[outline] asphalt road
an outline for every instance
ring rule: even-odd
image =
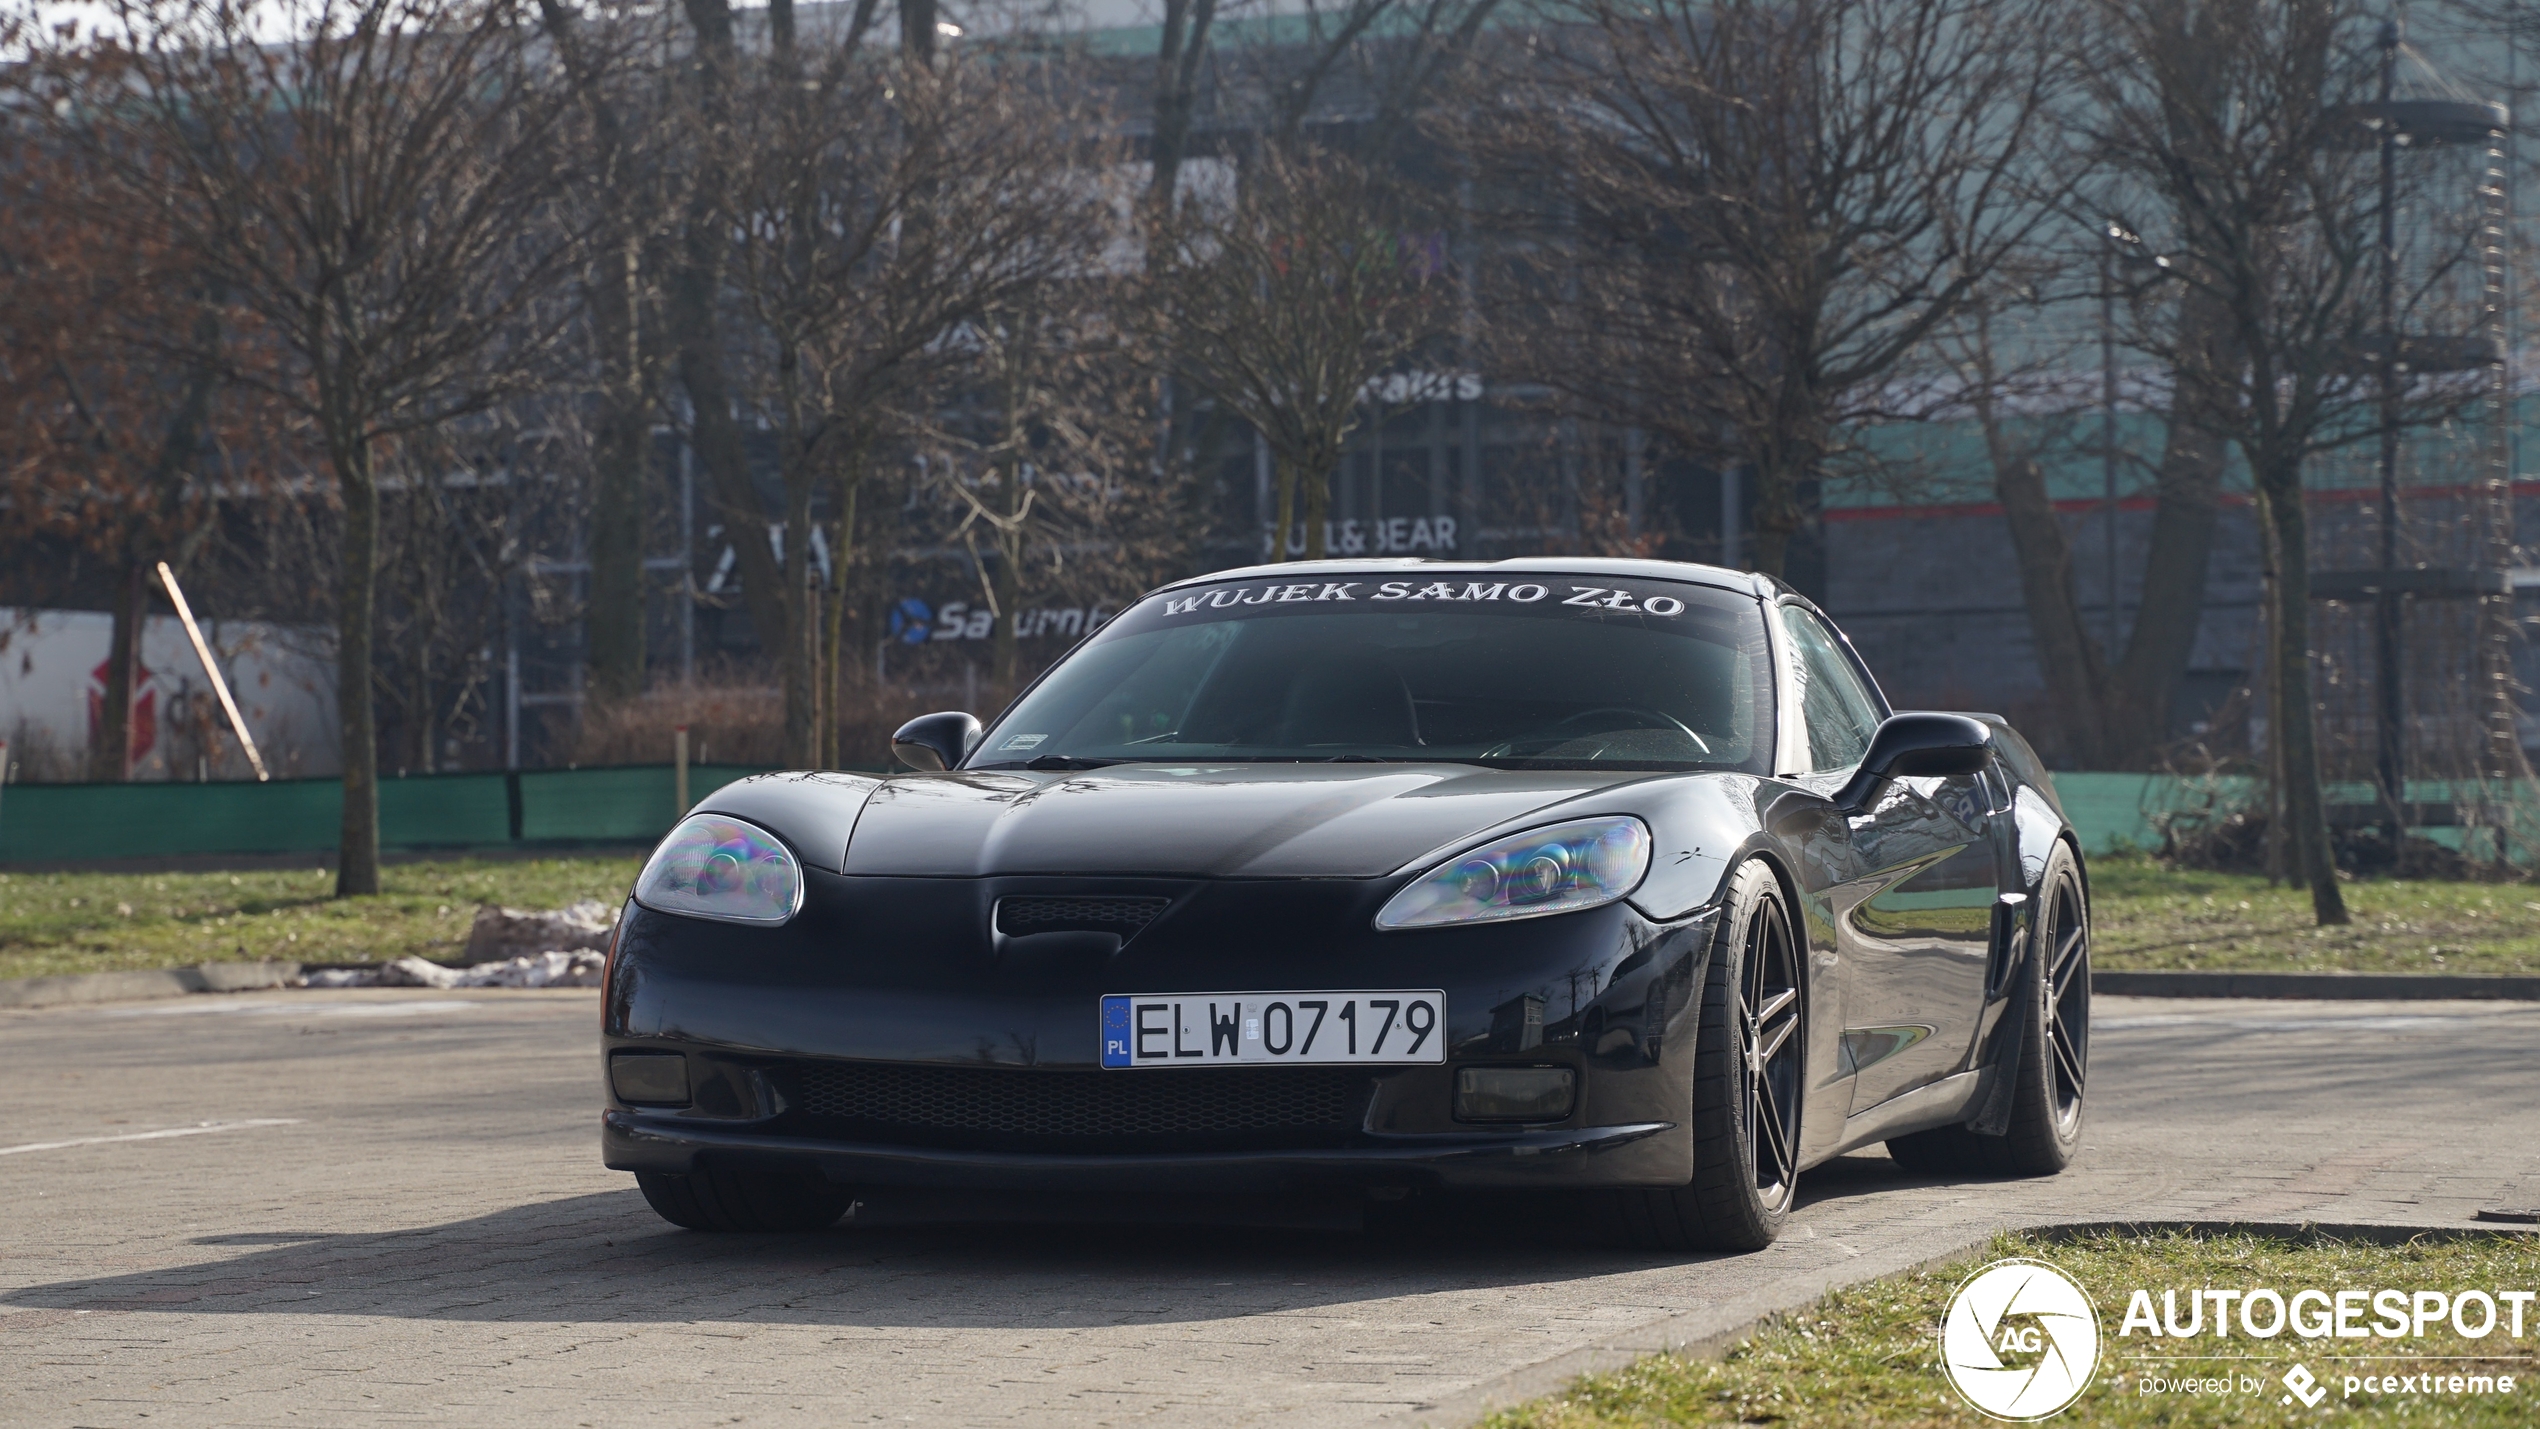
[[[1260,1208],[1179,1226],[1157,1205],[1098,1209],[1001,1204],[876,1206],[871,1223],[806,1237],[710,1237],[670,1230],[596,1156],[592,992],[244,994],[0,1016],[0,1422],[11,1424],[772,1424],[1455,1423],[1603,1353],[1681,1341],[1850,1278],[1944,1253],[1992,1226],[2128,1216],[2465,1224],[2479,1205],[2540,1200],[2540,1107],[2530,1095],[2540,1004],[2099,1001],[2088,1150],[2073,1172],[2047,1181],[1952,1184],[1908,1177],[1875,1151],[1810,1174],[1792,1234],[1766,1253],[1719,1259],[1604,1250],[1519,1208],[1484,1208],[1428,1235],[1361,1236],[1335,1207]]]

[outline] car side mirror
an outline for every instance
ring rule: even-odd
[[[1977,772],[1985,766],[1992,735],[1990,727],[1981,721],[1958,714],[1931,712],[1893,714],[1879,725],[1854,775],[1833,796],[1833,802],[1848,815],[1866,811],[1894,778],[1957,775]]]
[[[956,767],[982,735],[982,724],[972,715],[965,712],[940,712],[921,716],[902,725],[892,736],[893,754],[909,768],[924,771],[938,771]]]

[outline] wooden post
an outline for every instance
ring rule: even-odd
[[[689,788],[689,725],[681,724],[674,727],[674,766],[676,811],[675,818],[684,818],[690,807]]]
[[[269,774],[224,678],[214,662],[211,653],[170,566],[162,560],[156,564],[156,571],[175,608],[200,663],[259,782],[268,781]]]

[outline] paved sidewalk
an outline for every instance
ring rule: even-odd
[[[1792,1235],[1752,1257],[1668,1258],[1603,1250],[1510,1213],[1480,1212],[1427,1237],[1360,1237],[1291,1207],[1288,1225],[895,1225],[788,1238],[708,1237],[670,1231],[595,1156],[594,994],[381,992],[206,997],[114,1007],[0,1013],[0,1204],[0,1423],[116,1425],[410,1422],[589,1425],[1185,1422],[1316,1425],[1459,1418],[1526,1365],[1558,1367],[1600,1347],[1639,1348],[1801,1297],[1830,1280],[1941,1253],[1996,1225],[2129,1217],[2466,1223],[2477,1206],[2540,1198],[2540,1109],[2529,1095],[2540,1004],[2100,1000],[2089,1147],[2076,1170],[2052,1181],[1952,1185],[1905,1177],[1881,1153],[1857,1154],[1810,1175]]]

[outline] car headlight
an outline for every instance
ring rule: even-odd
[[[1650,862],[1651,835],[1639,819],[1616,815],[1553,825],[1504,838],[1461,854],[1432,870],[1394,896],[1375,919],[1378,929],[1400,929],[1545,916],[1599,906],[1624,897],[1640,882]]]
[[[662,912],[750,924],[783,924],[801,909],[805,884],[795,858],[776,837],[752,824],[725,815],[702,813],[685,818],[655,851],[637,880],[633,897],[645,907]]]

